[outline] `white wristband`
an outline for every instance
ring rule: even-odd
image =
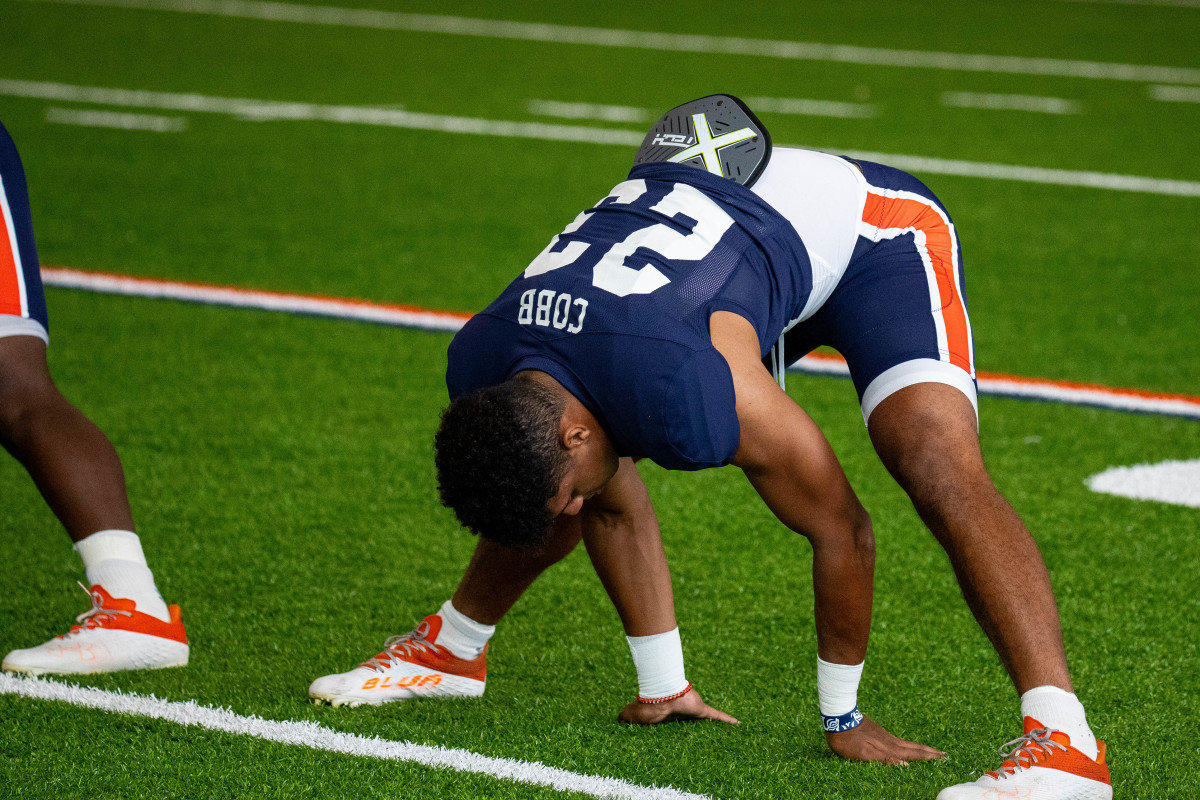
[[[865,662],[854,665],[846,665],[827,662],[818,657],[817,672],[817,684],[819,705],[821,714],[826,717],[837,717],[850,713],[857,705],[857,692]]]
[[[638,676],[639,698],[646,700],[660,699],[685,692],[689,685],[685,675],[681,641],[678,628],[664,633],[639,637],[626,637]]]

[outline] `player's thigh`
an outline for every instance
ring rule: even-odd
[[[986,490],[990,483],[983,461],[978,438],[976,409],[967,396],[957,388],[941,382],[924,382],[905,387],[883,399],[872,414],[868,428],[872,443],[884,465],[920,508],[935,506],[941,503],[961,501],[971,486]]]
[[[46,345],[43,339],[34,335],[5,335],[5,327],[13,317],[0,314],[0,439],[6,440],[22,427],[30,412],[47,404],[57,402],[61,398],[50,374],[46,356]]]

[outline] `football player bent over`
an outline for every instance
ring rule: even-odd
[[[845,356],[874,448],[950,558],[966,599],[1020,692],[1024,732],[1008,744],[1003,765],[974,782],[945,789],[941,800],[994,797],[999,792],[1058,799],[1112,797],[1103,743],[1095,740],[1070,682],[1052,588],[1035,542],[986,473],[979,446],[973,348],[956,229],[936,196],[912,175],[882,165],[796,149],[774,148],[760,122],[738,99],[716,94],[671,110],[649,132],[628,178],[567,226],[505,291],[456,335],[447,357],[450,400],[435,441],[441,498],[481,539],[455,595],[411,632],[388,640],[383,652],[349,672],[318,678],[309,690],[316,701],[354,705],[423,696],[477,696],[485,689],[487,643],[496,625],[535,578],[582,541],[622,621],[638,675],[639,697],[620,712],[622,721],[651,724],[684,717],[736,721],[705,703],[686,678],[667,565],[655,513],[633,461],[644,457],[675,471],[737,465],[781,523],[807,538],[813,549],[818,697],[827,744],[842,757],[895,763],[942,757],[940,750],[893,736],[858,710],[857,694],[870,628],[874,547],[871,523],[821,431],[781,387],[785,365],[820,345],[833,346]]]

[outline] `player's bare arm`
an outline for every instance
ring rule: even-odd
[[[777,385],[762,364],[757,335],[748,320],[729,312],[718,311],[709,318],[713,344],[728,361],[733,376],[741,438],[733,463],[741,468],[773,513],[792,530],[808,538],[814,550],[813,573],[818,654],[823,660],[839,664],[859,664],[864,660],[869,636],[874,564],[874,543],[869,516],[855,495],[826,439],[809,417]],[[836,753],[848,759],[902,763],[912,759],[941,758],[941,751],[895,737],[869,719],[849,731],[827,734],[827,743]]]
[[[613,602],[628,636],[647,636],[671,630],[676,624],[669,570],[656,517],[648,493],[631,458],[621,458],[617,472],[600,493],[586,502],[580,515],[584,543],[597,574]]]
[[[584,542],[593,565],[620,617],[626,634],[630,636],[649,636],[673,630],[676,626],[670,574],[657,520],[649,495],[632,458],[621,458],[617,472],[599,493],[585,502],[579,516]],[[685,719],[708,719],[732,723],[739,722],[735,718],[706,704],[694,689],[666,702],[647,703],[636,700],[622,709],[618,717],[623,722],[646,725]]]

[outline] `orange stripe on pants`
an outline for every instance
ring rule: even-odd
[[[13,251],[11,243],[15,240],[15,233],[10,226],[7,213],[0,213],[0,314],[22,316],[21,289],[18,254]],[[4,206],[0,211],[7,211],[7,199],[5,198]],[[4,189],[2,181],[0,181],[0,193]]]
[[[951,227],[930,201],[893,197],[868,192],[863,214],[863,222],[880,229],[921,231],[925,236],[924,252],[935,276],[950,362],[972,375],[970,333],[965,306],[955,279],[956,243]]]

